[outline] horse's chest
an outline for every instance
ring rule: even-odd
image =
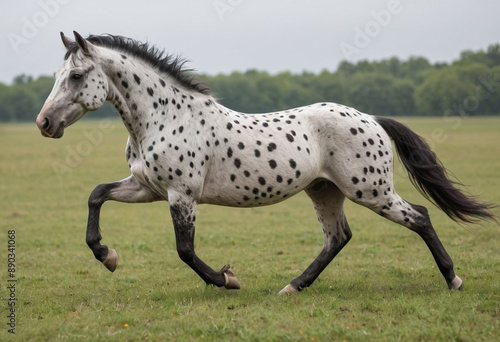
[[[164,195],[172,188],[179,189],[193,195],[199,192],[200,184],[204,177],[204,168],[208,161],[208,157],[201,149],[190,147],[184,140],[174,139],[163,139],[157,136],[155,139],[143,140],[131,155],[128,161],[129,163],[131,172],[136,179],[144,186],[159,194]]]

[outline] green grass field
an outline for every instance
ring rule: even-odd
[[[455,263],[456,272],[464,281],[464,292],[450,292],[424,242],[416,234],[350,202],[346,206],[347,217],[354,235],[352,240],[311,287],[291,296],[277,296],[277,292],[305,269],[322,248],[323,236],[310,201],[303,193],[275,206],[253,209],[236,209],[203,205],[198,208],[196,244],[198,255],[215,269],[230,263],[243,288],[238,292],[207,286],[194,272],[180,261],[175,250],[175,240],[167,203],[139,204],[106,203],[103,207],[101,225],[104,243],[116,249],[120,256],[119,268],[112,274],[95,259],[85,243],[88,196],[97,184],[122,179],[130,174],[123,156],[127,135],[120,121],[82,121],[69,128],[60,141],[43,138],[34,124],[0,125],[0,242],[2,246],[0,280],[0,341],[15,340],[8,330],[9,317],[8,230],[15,230],[16,286],[16,320],[15,339],[22,341],[137,341],[141,340],[184,341],[500,341],[500,228],[493,221],[474,226],[458,225],[424,199],[412,186],[401,166],[396,166],[396,189],[407,200],[427,206],[439,236]],[[471,191],[486,201],[500,203],[500,118],[471,118],[460,121],[416,118],[401,120],[428,140],[444,163]]]

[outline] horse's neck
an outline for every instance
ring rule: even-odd
[[[185,90],[167,75],[161,75],[152,68],[145,66],[143,62],[137,61],[130,62],[128,58],[123,65],[120,61],[111,64],[107,71],[110,89],[108,95],[108,101],[111,102],[121,117],[132,139],[138,142],[145,138],[154,126],[171,126],[181,121],[183,116],[200,100],[194,97],[191,91]],[[196,97],[208,97],[201,94],[195,94]]]

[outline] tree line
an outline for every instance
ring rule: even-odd
[[[424,57],[413,57],[403,61],[395,57],[379,61],[341,62],[336,71],[323,70],[319,73],[304,72],[299,74],[284,72],[272,75],[264,71],[252,70],[212,76],[199,74],[197,78],[209,85],[212,91],[222,104],[232,109],[249,113],[259,113],[282,110],[318,102],[335,102],[354,107],[360,111],[372,114],[388,116],[450,116],[454,115],[469,116],[494,115],[500,114],[500,44],[490,45],[486,50],[462,52],[457,60],[451,63],[431,63]],[[12,85],[0,84],[0,122],[34,121],[54,83],[52,77],[40,77],[36,79],[26,75],[21,75],[14,78]],[[87,116],[96,117],[118,116],[110,104],[106,104],[103,108]]]

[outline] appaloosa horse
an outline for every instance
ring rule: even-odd
[[[65,128],[77,121],[87,112],[100,108],[106,100],[112,103],[120,115],[129,133],[126,154],[131,175],[121,181],[98,185],[90,195],[86,241],[96,257],[111,271],[115,271],[118,261],[117,251],[100,244],[99,217],[102,204],[109,200],[134,203],[165,200],[169,202],[175,232],[178,255],[207,283],[232,289],[241,287],[228,265],[217,272],[200,260],[193,250],[197,204],[211,204],[240,207],[253,207],[273,204],[287,199],[303,190],[312,200],[325,236],[324,247],[318,256],[306,270],[282,289],[279,293],[291,293],[309,286],[352,237],[344,212],[344,201],[346,197],[384,217],[408,228],[421,236],[430,250],[450,289],[462,289],[462,281],[454,272],[453,263],[435,232],[425,208],[405,201],[396,193],[393,183],[393,156],[391,138],[414,184],[452,219],[470,222],[477,218],[492,218],[489,205],[473,200],[454,187],[445,170],[424,140],[405,126],[391,119],[371,116],[345,106],[333,103],[320,103],[280,112],[250,115],[233,111],[218,103],[207,88],[195,82],[183,67],[183,61],[164,54],[155,48],[124,37],[107,35],[84,38],[75,32],[75,42],[60,33],[67,51],[64,62],[55,75],[55,84],[36,121],[43,137],[62,138]]]

